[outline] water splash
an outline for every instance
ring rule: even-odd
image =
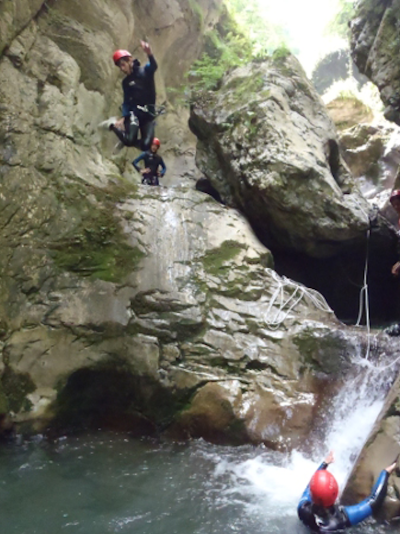
[[[257,514],[264,521],[271,521],[275,524],[281,517],[295,517],[298,500],[312,475],[329,450],[335,450],[335,463],[329,468],[337,479],[340,487],[343,488],[354,464],[382,408],[393,374],[387,361],[379,364],[374,364],[370,361],[367,362],[357,353],[354,358],[354,364],[343,387],[331,401],[321,422],[323,437],[314,447],[311,458],[299,451],[294,451],[290,454],[265,452],[244,461],[222,461],[215,470],[215,477],[229,476],[231,481],[229,493],[234,495],[241,501],[247,514]],[[382,365],[387,366],[387,372],[382,372]]]

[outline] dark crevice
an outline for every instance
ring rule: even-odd
[[[268,368],[267,364],[261,362],[257,360],[252,360],[246,364],[246,370],[257,370],[261,371],[266,369]]]
[[[222,204],[226,204],[225,203],[222,199],[219,193],[212,185],[208,179],[204,178],[200,178],[196,183],[196,190],[207,194],[214,198],[216,201]]]
[[[107,365],[101,365],[97,368],[84,368],[77,371],[70,376],[65,385],[61,388],[53,407],[56,416],[49,430],[50,435],[83,431],[87,429],[106,429],[129,432],[133,435],[153,435],[161,431],[170,424],[174,415],[186,401],[186,398],[174,397],[155,380],[150,377],[133,374],[124,362],[115,361]]]
[[[339,319],[349,324],[355,324],[358,317],[360,305],[360,292],[364,284],[364,275],[366,255],[366,243],[361,243],[343,251],[334,257],[320,259],[308,257],[304,254],[279,250],[272,250],[275,261],[275,267],[278,273],[292,279],[318,291],[323,295]],[[372,326],[381,326],[400,319],[400,282],[391,275],[391,266],[398,260],[394,246],[386,248],[372,238],[368,258],[368,275],[367,279],[368,287],[370,315]],[[365,324],[365,313],[363,313],[361,324]]]
[[[334,139],[329,139],[327,143],[328,147],[328,161],[332,176],[333,176],[336,182],[340,185],[340,155],[338,143]]]

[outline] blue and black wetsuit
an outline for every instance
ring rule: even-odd
[[[373,514],[381,505],[386,495],[389,473],[384,469],[380,474],[372,489],[371,493],[364,501],[352,506],[348,506],[334,505],[328,508],[323,508],[313,504],[309,484],[306,488],[301,498],[297,509],[300,520],[314,533],[337,533],[344,532],[346,528],[350,527],[357,524]],[[318,469],[326,469],[329,465],[323,462]]]
[[[134,60],[132,73],[128,75],[123,79],[122,84],[124,99],[122,106],[122,113],[124,118],[125,132],[114,127],[110,127],[118,137],[123,144],[127,146],[139,146],[144,150],[148,150],[154,137],[154,126],[156,94],[154,78],[154,74],[157,69],[157,63],[153,55],[150,54],[148,63],[142,68],[138,60]],[[141,138],[139,145],[138,138],[138,134],[140,128]]]
[[[146,183],[149,185],[159,185],[159,181],[158,176],[164,176],[166,170],[166,166],[161,156],[156,153],[154,153],[149,150],[139,155],[132,163],[132,164],[139,173],[141,169],[138,164],[142,159],[144,162],[144,168],[149,168],[150,172],[143,175],[142,179],[142,183]],[[158,171],[159,167],[161,167],[161,172]]]

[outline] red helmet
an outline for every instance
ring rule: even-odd
[[[328,470],[318,470],[311,479],[310,484],[310,491],[313,502],[314,503],[320,506],[327,507],[332,506],[335,502],[337,498],[339,489],[337,482],[333,475]]]
[[[397,198],[398,200],[400,197],[400,190],[393,190],[390,196],[390,199],[389,199],[392,204],[393,200]]]
[[[152,144],[156,145],[156,146],[160,147],[161,144],[159,139],[158,138],[154,138],[152,142]]]
[[[118,49],[120,50],[116,50],[113,55],[113,60],[116,66],[118,63],[118,61],[122,58],[128,57],[132,57],[131,53],[129,51],[122,49]]]

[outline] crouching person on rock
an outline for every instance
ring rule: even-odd
[[[396,461],[381,472],[373,487],[370,495],[360,503],[350,506],[343,506],[336,503],[339,489],[336,479],[326,468],[335,460],[331,451],[312,477],[301,498],[297,509],[300,520],[309,528],[313,534],[342,532],[346,529],[359,523],[376,512],[383,502],[386,495],[389,476],[396,469]]]
[[[160,146],[160,142],[158,138],[154,138],[151,144],[150,150],[144,152],[137,157],[132,163],[135,168],[142,176],[142,183],[148,185],[159,186],[159,178],[164,176],[166,171],[166,167],[162,157],[157,153]],[[141,169],[138,164],[143,160],[144,164],[144,168]]]

